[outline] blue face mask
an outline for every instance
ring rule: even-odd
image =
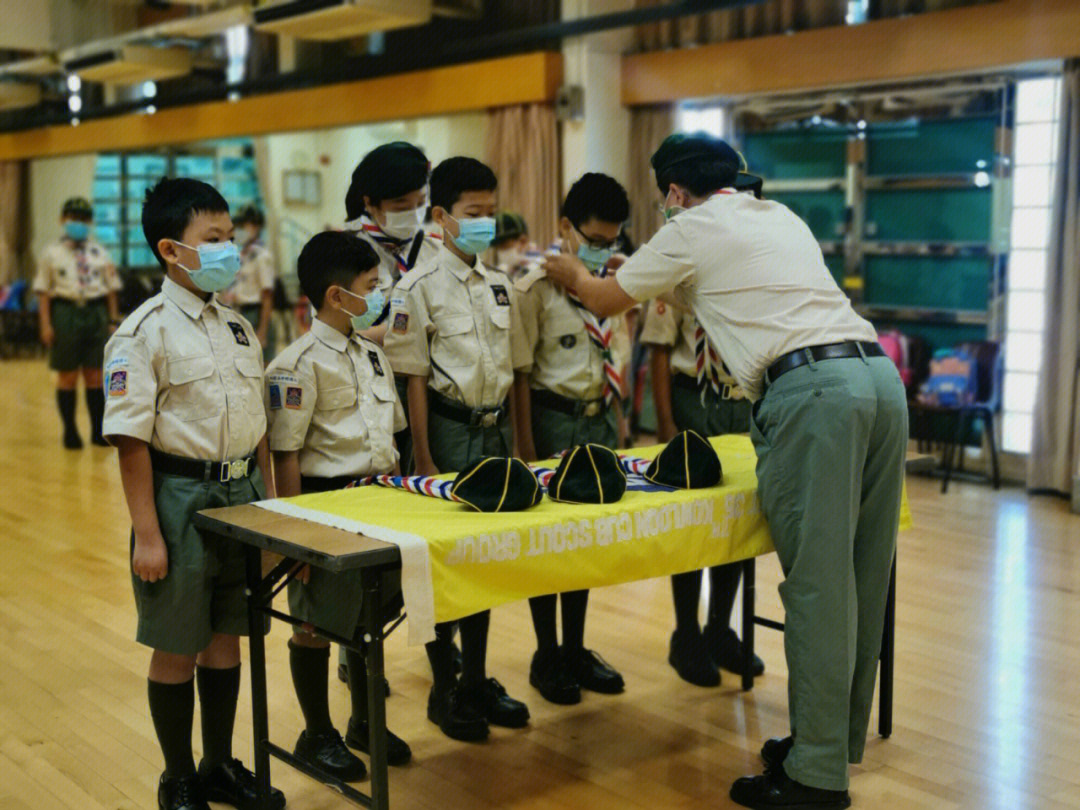
[[[471,255],[477,255],[487,249],[495,238],[496,228],[495,218],[489,217],[482,217],[458,220],[454,217],[449,217],[459,224],[459,235],[453,238],[454,244],[464,253]]]
[[[594,274],[598,273],[607,264],[614,252],[612,248],[596,248],[582,242],[577,252],[577,256],[590,272]]]
[[[177,244],[197,252],[199,257],[200,268],[191,269],[177,262],[179,266],[187,272],[193,284],[204,292],[214,293],[225,289],[233,283],[241,266],[240,252],[234,242],[212,243],[204,243],[195,247],[173,240]]]
[[[81,242],[86,240],[89,234],[90,226],[87,222],[69,220],[63,224],[65,235],[69,238],[76,242]]]
[[[354,315],[347,310],[343,309],[350,317],[350,322],[354,332],[362,332],[373,326],[385,307],[385,296],[381,289],[376,289],[362,297],[342,288],[343,292],[355,298],[362,298],[368,307],[362,315]]]

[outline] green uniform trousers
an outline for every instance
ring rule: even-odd
[[[459,472],[475,460],[487,456],[507,457],[512,455],[513,442],[509,418],[504,417],[501,424],[489,427],[471,426],[429,410],[428,429],[429,450],[433,461],[440,473]]]
[[[680,431],[693,430],[705,437],[748,432],[750,428],[750,423],[752,403],[745,399],[734,399],[722,400],[710,387],[706,392],[703,404],[701,393],[681,386],[673,385],[671,391],[672,415],[676,426]]]
[[[881,645],[887,592],[900,514],[908,424],[906,396],[896,368],[888,358],[853,358],[814,362],[780,376],[754,406],[751,434],[756,449],[759,496],[786,579],[778,588],[786,611],[785,650],[789,671],[789,713],[795,744],[784,765],[793,780],[821,789],[842,790],[848,787],[848,763],[858,763],[863,755]]]
[[[614,409],[609,408],[599,414],[590,417],[584,416],[576,416],[545,407],[534,400],[531,406],[531,418],[534,444],[539,460],[547,459],[562,451],[577,445],[590,443],[602,445],[617,450],[617,432]]]
[[[265,497],[265,488],[258,469],[250,477],[225,483],[157,473],[153,477],[156,506],[160,528],[168,550],[168,570],[165,578],[154,583],[145,582],[133,573],[132,579],[138,618],[136,641],[157,650],[182,655],[196,655],[208,646],[214,634],[248,635],[248,623],[245,594],[246,574],[244,547],[238,542],[200,533],[191,521],[195,513],[205,509],[245,504]]]
[[[55,334],[49,357],[50,369],[61,372],[77,371],[82,368],[102,368],[104,348],[108,338],[108,314],[105,299],[100,299],[87,302],[83,305],[61,298],[53,298],[50,303],[50,320]]]

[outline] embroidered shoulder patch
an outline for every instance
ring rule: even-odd
[[[368,350],[368,356],[372,366],[375,375],[381,377],[385,375],[377,352],[373,350]]]
[[[127,369],[112,371],[109,377],[108,386],[109,397],[121,397],[126,395],[127,391]]]
[[[250,345],[250,341],[246,332],[241,324],[237,322],[227,322],[233,334],[236,341],[239,345],[248,346]]]
[[[300,409],[302,406],[302,388],[290,386],[286,388],[285,401],[285,407],[289,409]]]
[[[282,407],[281,387],[277,384],[270,384],[268,388],[269,408],[273,410],[281,409]]]
[[[507,289],[504,285],[490,285],[497,305],[504,306],[510,306],[510,298]]]
[[[393,314],[393,320],[392,329],[395,333],[402,334],[408,333],[409,315],[407,312],[400,311]]]

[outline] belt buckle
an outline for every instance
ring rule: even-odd
[[[499,409],[488,411],[482,414],[480,420],[480,425],[485,428],[489,428],[494,426],[497,424],[500,414]]]
[[[720,389],[720,399],[725,401],[732,399],[732,388],[730,384],[723,384]]]
[[[230,462],[222,463],[219,479],[221,483],[227,483],[232,480],[241,479],[246,477],[248,473],[249,459],[240,459]]]
[[[601,402],[598,400],[594,400],[586,403],[583,413],[585,417],[593,417],[599,414],[601,410]]]

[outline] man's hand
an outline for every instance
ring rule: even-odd
[[[560,253],[551,255],[546,257],[543,266],[548,278],[565,288],[572,289],[576,288],[581,279],[590,277],[589,271],[576,256]]]
[[[43,345],[47,348],[51,348],[54,342],[55,336],[54,329],[49,325],[47,326],[42,326],[40,330],[40,339]]]
[[[151,583],[159,581],[165,578],[168,572],[168,552],[163,537],[159,533],[146,537],[136,534],[134,549],[132,557],[132,570],[142,581]]]

